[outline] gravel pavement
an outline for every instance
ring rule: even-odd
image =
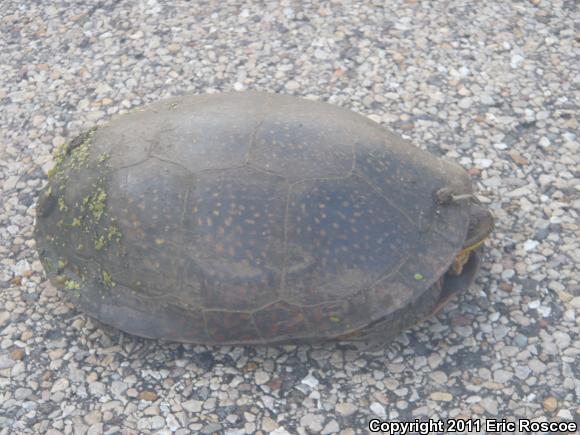
[[[0,433],[70,434],[203,433],[246,434],[366,433],[370,418],[397,421],[458,418],[491,419],[580,420],[580,228],[580,161],[578,123],[580,34],[572,26],[580,21],[578,3],[573,0],[501,0],[289,1],[275,2],[130,0],[64,1],[1,0],[0,13]],[[36,196],[53,164],[51,151],[78,133],[143,104],[189,91],[200,93],[247,89],[279,92],[327,101],[365,114],[434,153],[464,165],[498,220],[477,283],[436,317],[403,335],[388,349],[364,355],[332,345],[247,348],[237,347],[213,348],[143,340],[100,327],[66,302],[45,279],[32,238]]]

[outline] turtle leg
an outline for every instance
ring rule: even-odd
[[[118,342],[122,353],[124,357],[129,358],[137,359],[144,355],[150,351],[152,341],[151,340],[129,334],[123,331],[120,331],[119,340]]]
[[[451,300],[458,294],[470,287],[474,281],[480,266],[481,261],[479,253],[476,251],[472,251],[466,263],[464,264],[460,275],[456,275],[453,273],[447,273],[443,279],[443,284],[441,293],[438,300],[429,316],[432,316],[436,314]]]

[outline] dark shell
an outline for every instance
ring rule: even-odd
[[[100,320],[136,335],[197,343],[253,343],[303,341],[342,337],[387,319],[393,335],[427,312],[437,302],[440,281],[465,241],[470,212],[465,204],[439,204],[433,194],[443,186],[459,193],[472,192],[468,176],[459,166],[442,161],[415,147],[369,119],[336,106],[285,96],[260,93],[232,93],[174,98],[151,105],[80,136],[61,152],[49,183],[39,199],[36,235],[41,259],[54,285],[64,288],[84,311]]]

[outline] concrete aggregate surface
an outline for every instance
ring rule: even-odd
[[[365,434],[371,417],[395,422],[429,418],[530,419],[537,421],[580,421],[580,159],[578,131],[580,61],[579,5],[575,0],[474,0],[312,1],[185,1],[135,0],[63,1],[1,0],[0,13],[0,434],[189,434]],[[485,252],[483,267],[475,285],[430,320],[401,335],[393,345],[371,354],[363,354],[334,345],[243,348],[194,346],[138,339],[101,326],[78,311],[45,279],[32,236],[37,194],[53,164],[53,150],[83,131],[144,104],[188,92],[203,93],[235,90],[262,90],[319,99],[363,113],[437,155],[460,163],[470,174],[482,200],[493,212],[498,223]]]

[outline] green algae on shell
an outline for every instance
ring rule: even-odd
[[[49,183],[41,195],[38,208],[40,216],[52,216],[57,227],[82,243],[75,242],[73,252],[86,254],[84,241],[88,238],[92,240],[94,251],[101,251],[114,242],[120,242],[122,234],[114,218],[107,217],[107,177],[110,170],[109,162],[110,156],[106,151],[95,156],[92,148],[97,126],[58,147],[54,154],[55,165],[48,173]],[[54,262],[43,252],[56,251],[67,246],[62,237],[46,236],[43,243],[49,248],[40,252],[40,258],[47,272],[57,273],[56,283],[65,290],[77,292],[76,296],[80,296],[80,290],[90,282],[85,272],[75,264],[78,260],[69,251]],[[66,200],[73,179],[90,176],[94,181],[88,185],[91,189],[79,201]],[[112,277],[107,274],[108,279],[109,287],[113,286]]]
[[[93,127],[75,138],[69,143],[65,143],[57,148],[54,154],[55,165],[48,172],[49,179],[59,176],[64,174],[65,166],[65,162],[68,160],[67,165],[69,167],[77,170],[87,166],[89,162],[90,154],[90,149],[94,135],[98,127]],[[70,156],[70,159],[66,158]]]

